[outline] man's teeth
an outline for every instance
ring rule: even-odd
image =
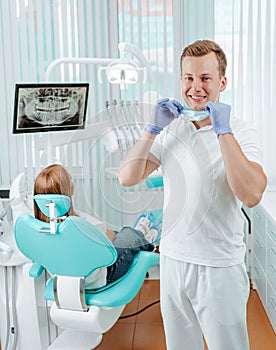
[[[206,97],[204,96],[196,96],[192,95],[191,98],[196,99],[202,99]]]

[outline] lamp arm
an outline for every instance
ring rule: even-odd
[[[95,64],[95,65],[115,63],[120,63],[124,62],[127,63],[131,60],[123,60],[120,58],[102,58],[72,57],[62,57],[64,58],[59,58],[52,61],[48,66],[45,72],[45,80],[48,81],[50,80],[50,75],[54,68],[59,65],[64,63],[83,64]]]

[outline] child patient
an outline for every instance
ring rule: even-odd
[[[86,279],[86,288],[99,288],[118,279],[126,273],[131,265],[136,255],[140,250],[153,251],[155,247],[145,237],[152,235],[152,229],[147,221],[146,224],[143,217],[136,224],[136,229],[126,226],[124,227],[118,232],[108,229],[106,233],[108,237],[114,245],[118,255],[116,262],[112,265],[106,268],[101,268],[95,271],[89,276]],[[71,200],[71,207],[65,216],[78,216],[82,217],[81,213],[74,210],[72,202],[72,198],[74,191],[74,187],[71,175],[62,165],[54,164],[47,167],[40,172],[36,178],[34,185],[34,195],[39,194],[62,194],[68,196]],[[41,221],[49,222],[49,218],[44,215],[40,210],[35,201],[34,202],[34,216]],[[87,214],[85,214],[83,219],[87,219]]]

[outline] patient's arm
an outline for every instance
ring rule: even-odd
[[[109,239],[112,243],[114,242],[115,234],[115,232],[111,229],[107,229],[106,232],[106,234]]]

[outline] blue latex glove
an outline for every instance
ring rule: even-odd
[[[230,118],[231,106],[227,104],[221,103],[214,103],[210,101],[205,105],[205,110],[206,110],[210,113],[210,117],[211,123],[218,137],[223,134],[227,134],[229,133],[233,134],[233,132],[230,126]]]
[[[166,126],[173,120],[178,117],[179,117],[180,113],[183,108],[183,107],[180,103],[175,100],[171,100],[168,98],[163,98],[159,100],[158,100],[157,104],[153,108],[151,117],[150,122],[145,129],[145,130],[154,135],[158,135],[163,129]]]

